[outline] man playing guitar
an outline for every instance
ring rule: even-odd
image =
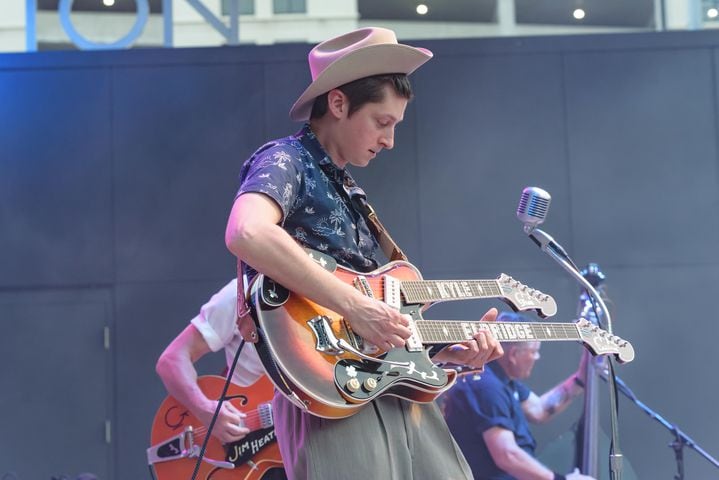
[[[341,315],[350,328],[367,342],[383,350],[403,347],[411,334],[408,319],[397,310],[343,282],[314,262],[301,246],[328,254],[344,267],[365,273],[379,267],[378,243],[351,199],[364,195],[345,168],[349,165],[365,167],[384,149],[393,149],[395,128],[403,119],[406,106],[413,93],[407,76],[433,56],[428,50],[399,44],[393,32],[382,28],[364,28],[323,42],[310,51],[309,60],[313,81],[290,110],[291,119],[306,122],[298,134],[274,141],[260,148],[244,165],[240,174],[241,183],[226,229],[226,245],[246,266],[249,277],[259,272],[300,295]],[[390,396],[379,397],[350,417],[338,419],[319,418],[306,411],[296,402],[276,393],[273,403],[277,436],[289,479],[403,479],[472,478],[471,472],[434,403],[421,404]],[[444,348],[434,355],[434,362],[451,362],[477,368],[502,355],[501,345],[484,329],[467,341]],[[498,312],[493,308],[482,319],[490,322]]]
[[[214,295],[201,309],[199,313],[190,323],[166,348],[159,358],[155,369],[175,402],[165,402],[158,413],[153,430],[159,429],[162,433],[153,432],[153,443],[162,442],[189,423],[188,412],[198,420],[201,430],[195,424],[196,446],[201,445],[203,439],[199,432],[206,430],[216,409],[222,384],[220,377],[201,377],[199,382],[194,363],[208,353],[224,349],[228,365],[233,361],[241,340],[237,325],[237,280],[233,279]],[[219,470],[208,465],[202,465],[208,473],[201,478],[244,479],[285,479],[275,441],[266,442],[261,438],[262,449],[249,460],[251,468],[243,468],[237,460],[238,452],[232,445],[242,446],[242,441],[251,431],[252,413],[241,408],[248,397],[256,403],[272,401],[272,388],[266,378],[254,347],[251,343],[245,343],[232,378],[233,386],[247,387],[243,390],[237,389],[236,397],[242,397],[243,401],[224,400],[211,434],[227,448],[222,457],[213,460],[236,462],[236,466],[224,465]],[[189,478],[193,471],[196,458],[192,456],[185,459],[173,459],[155,465],[160,480],[179,478]],[[257,430],[263,427],[264,436],[274,440],[271,422],[258,426]],[[218,387],[208,389],[207,384],[213,378],[217,378]],[[216,470],[224,473],[210,475]],[[163,469],[168,473],[163,477]]]

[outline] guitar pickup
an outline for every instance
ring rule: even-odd
[[[384,302],[391,307],[398,310],[402,307],[401,294],[401,281],[389,275],[383,275],[384,297]]]
[[[371,298],[374,298],[374,293],[370,284],[366,277],[359,274],[353,281],[354,287],[358,290],[364,295]]]

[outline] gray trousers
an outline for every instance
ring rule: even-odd
[[[352,416],[344,419],[325,419],[302,412],[277,391],[273,403],[276,435],[289,480],[362,480],[367,479],[390,480],[464,480],[473,478],[471,471],[461,451],[452,437],[440,411],[434,403],[422,404],[405,401],[392,396],[383,396],[365,406]]]

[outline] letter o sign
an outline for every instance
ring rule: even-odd
[[[60,0],[58,9],[61,23],[63,28],[70,39],[75,45],[81,49],[87,50],[108,49],[121,49],[129,47],[141,35],[149,16],[149,7],[148,0],[135,0],[137,13],[136,20],[129,32],[126,35],[114,42],[108,43],[101,43],[88,40],[77,31],[72,23],[71,16],[72,7],[74,0]]]

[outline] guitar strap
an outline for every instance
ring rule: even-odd
[[[237,260],[237,322],[238,328],[242,337],[246,342],[253,343],[257,343],[259,338],[256,326],[251,314],[251,310],[247,298],[248,293],[247,288],[247,278],[243,270],[241,260]]]
[[[370,230],[379,244],[386,257],[391,261],[401,260],[408,261],[408,258],[392,238],[379,219],[373,207],[367,202],[365,197],[360,195],[351,196],[352,203],[364,218]]]

